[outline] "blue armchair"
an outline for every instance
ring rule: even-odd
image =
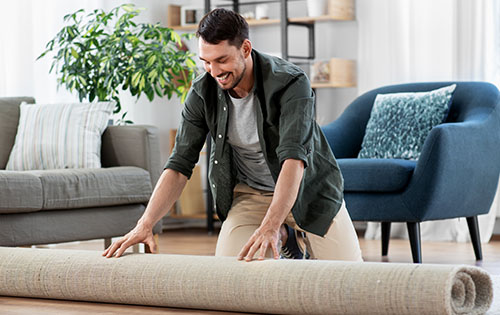
[[[391,222],[406,222],[408,230],[413,260],[416,264],[421,262],[420,222],[424,221],[466,217],[476,258],[482,260],[481,246],[477,221],[477,216],[488,213],[496,191],[500,169],[500,93],[494,85],[483,82],[431,82],[387,86],[370,91],[360,96],[350,104],[338,119],[322,128],[337,159],[344,178],[344,196],[351,218],[355,221],[373,221],[382,223],[382,255],[387,256]],[[357,159],[376,94],[429,91],[455,83],[457,85],[454,94],[447,121],[433,128],[426,139],[418,161],[394,159]]]

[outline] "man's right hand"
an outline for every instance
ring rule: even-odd
[[[121,256],[125,251],[129,247],[139,243],[143,243],[149,246],[152,253],[156,253],[157,249],[155,241],[153,236],[152,229],[145,226],[139,222],[136,227],[119,240],[115,242],[104,251],[102,255],[108,258],[113,257],[113,253],[116,258]]]

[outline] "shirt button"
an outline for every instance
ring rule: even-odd
[[[215,184],[212,184],[212,187],[215,188],[216,187]]]
[[[219,133],[218,138],[222,138],[222,134],[220,134]]]
[[[225,107],[224,105],[223,110],[226,111],[227,109],[226,105]]]
[[[214,163],[217,164],[218,164],[218,160],[215,160]]]

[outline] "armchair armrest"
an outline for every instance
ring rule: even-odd
[[[334,154],[337,159],[346,158],[356,158],[361,148],[361,146],[365,132],[367,123],[370,117],[371,109],[376,95],[376,91],[366,93],[360,96],[350,104],[338,119],[329,124],[322,127],[323,132],[327,139]]]
[[[447,123],[439,125],[432,129],[425,142],[412,179],[403,197],[407,206],[420,218],[424,220],[468,216],[474,213],[483,214],[488,212],[496,190],[500,168],[500,134],[497,129],[499,122],[497,115],[493,114],[482,120],[476,119],[458,123]],[[466,213],[458,213],[456,209],[468,209]]]
[[[160,176],[162,169],[159,145],[158,132],[157,128],[152,126],[138,125],[128,125],[126,126],[109,126],[105,131],[102,138],[101,160],[103,167],[124,166],[135,166],[147,170],[150,174],[152,185],[154,187]]]
[[[359,117],[353,117],[346,111],[338,119],[327,125],[321,127],[322,130],[334,154],[337,159],[348,158],[356,158],[360,150],[366,127],[366,122],[359,121]]]

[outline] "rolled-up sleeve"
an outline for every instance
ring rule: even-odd
[[[208,134],[208,127],[205,119],[203,101],[192,89],[188,94],[182,114],[180,125],[177,132],[174,149],[165,166],[165,169],[172,169],[181,173],[190,179],[194,167],[199,159],[199,155]]]
[[[295,159],[303,161],[306,168],[308,164],[308,156],[311,151],[313,135],[314,107],[314,96],[308,78],[303,74],[294,79],[283,94],[280,103],[280,117],[279,130],[280,138],[276,153],[281,165],[287,159]]]

